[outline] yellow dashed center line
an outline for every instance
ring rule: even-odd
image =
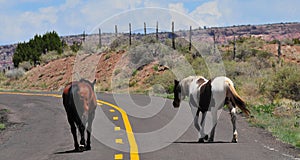
[[[121,129],[121,128],[116,126],[115,128],[114,126],[114,131],[120,131]]]
[[[117,106],[107,102],[101,100],[97,100],[98,103],[96,103],[100,106],[104,104],[114,108],[109,110],[112,114],[116,109],[121,115],[123,120],[127,135],[130,148],[130,160],[139,160],[138,148],[135,139],[128,117],[125,111],[121,108]],[[62,98],[62,96],[58,94],[47,94],[37,93],[33,93],[9,92],[0,92],[0,94],[10,94],[17,95],[36,96],[46,96],[51,97]],[[123,154],[115,154],[114,159],[117,160],[122,160],[123,158]],[[123,144],[123,140],[121,139],[116,139],[115,142],[119,144]],[[120,129],[120,127],[115,127],[114,129],[115,131],[119,131]],[[113,120],[118,120],[118,117],[114,115]]]
[[[130,159],[133,160],[139,160],[138,148],[135,139],[130,123],[127,115],[125,111],[121,108],[117,106],[104,101],[98,100],[96,101],[98,102],[107,105],[111,106],[112,107],[120,112],[123,120],[127,135],[130,148]]]
[[[114,116],[113,119],[115,121],[117,121],[119,118],[116,116]]]
[[[118,144],[124,144],[122,139],[120,137],[119,139],[115,139],[115,143]]]
[[[123,154],[115,154],[115,155],[114,159],[117,160],[123,160]]]

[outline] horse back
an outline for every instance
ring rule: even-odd
[[[80,99],[84,101],[84,111],[88,112],[92,111],[96,108],[97,104],[96,97],[95,93],[92,87],[91,86],[91,85],[84,83],[79,83],[78,85],[80,90],[78,91],[78,95]]]

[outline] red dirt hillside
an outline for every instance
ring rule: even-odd
[[[72,56],[52,61],[46,64],[35,67],[26,73],[24,77],[19,80],[10,80],[10,89],[30,90],[53,91],[61,91],[65,85],[73,80],[77,80],[81,78],[87,79],[91,81],[96,78],[97,82],[96,89],[98,91],[109,91],[111,87],[111,79],[113,75],[116,70],[115,66],[120,61],[125,61],[123,56],[127,53],[123,50],[115,52],[106,52],[95,54],[79,54],[76,56]],[[152,63],[143,67],[141,71],[138,72],[138,76],[133,77],[130,81],[134,81],[140,84],[144,83],[145,79],[149,78],[149,76],[154,74],[158,74],[159,72],[154,70],[153,67],[157,63]]]

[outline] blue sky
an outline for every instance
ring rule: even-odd
[[[36,34],[44,34],[45,32],[55,30],[60,35],[70,35],[79,34],[83,32],[90,33],[95,32],[97,28],[101,28],[105,32],[114,32],[114,25],[118,25],[121,33],[128,31],[128,22],[132,23],[133,30],[138,30],[142,28],[144,21],[150,27],[154,27],[158,20],[161,30],[170,30],[171,21],[175,21],[175,29],[187,29],[190,24],[194,28],[206,26],[227,26],[247,24],[259,24],[289,22],[300,22],[300,13],[298,8],[300,4],[299,0],[226,0],[164,0],[90,0],[11,0],[0,0],[0,18],[1,22],[0,37],[0,45],[10,44],[29,40]]]

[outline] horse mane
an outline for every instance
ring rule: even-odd
[[[82,78],[78,81],[81,82],[87,83],[92,87],[94,87],[94,84],[91,82],[85,79]]]

